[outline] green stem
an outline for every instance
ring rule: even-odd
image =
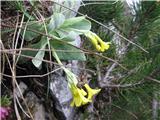
[[[52,48],[52,52],[56,60],[61,67],[63,69],[67,76],[67,79],[70,84],[77,84],[78,82],[76,77],[74,73],[71,72],[71,71],[64,67],[57,54],[54,49],[55,48]]]
[[[64,67],[57,54],[54,49],[55,48],[52,48],[52,52],[55,58],[59,65],[63,68]]]

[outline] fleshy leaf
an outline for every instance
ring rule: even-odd
[[[27,56],[34,57],[38,54],[39,51],[37,50],[38,51],[27,50],[23,50],[21,53],[22,56],[20,56],[19,61],[21,64],[22,64],[28,61],[29,60],[31,60],[31,58],[27,58]],[[34,49],[42,49],[42,47],[46,45],[47,41],[45,40],[40,40],[40,41],[34,44],[27,46],[27,48]],[[23,57],[24,54],[26,57]]]
[[[63,14],[59,13],[55,13],[55,14],[51,16],[51,19],[49,24],[48,25],[48,29],[49,31],[53,30],[57,28],[59,28],[60,24],[61,26],[65,20],[65,16]]]
[[[35,32],[31,31],[32,30],[40,32],[43,32],[44,30],[43,23],[42,22],[32,21],[28,23],[27,29],[31,29],[30,30],[26,30],[25,33],[25,37],[24,37],[26,41],[30,41],[39,36],[41,34],[39,34]],[[23,31],[21,34],[23,35]]]
[[[71,45],[64,43],[60,41],[55,40],[51,40],[50,43],[51,47],[55,49],[58,56],[61,60],[78,60],[85,61],[86,59],[85,54],[79,49]]]
[[[64,23],[60,26],[60,30],[61,29],[68,32],[71,31],[73,31],[79,34],[83,34],[82,33],[90,30],[91,28],[91,22],[84,18],[86,17],[82,16],[80,17],[76,17],[65,20]]]
[[[32,60],[32,62],[34,65],[36,67],[40,69],[41,67],[42,61],[44,57],[45,53],[44,49],[46,48],[47,43],[47,39],[44,39],[47,37],[43,37],[40,42],[41,46],[40,44],[40,49],[36,55]]]
[[[75,40],[77,38],[78,34],[76,32],[72,31],[68,33],[64,31],[57,30],[56,32],[58,33],[61,39],[62,40],[70,42]]]

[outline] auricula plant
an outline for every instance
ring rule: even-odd
[[[74,46],[76,38],[81,35],[85,35],[95,47],[98,52],[104,52],[104,51],[109,49],[110,45],[110,42],[104,42],[99,36],[94,33],[90,31],[91,27],[91,22],[84,17],[86,16],[75,17],[71,18],[67,18],[61,13],[54,13],[56,14],[52,15],[50,19],[48,19],[48,23],[46,26],[48,34],[52,37],[49,41],[47,41],[47,37],[43,36],[39,36],[39,34],[28,31],[25,32],[25,40],[27,41],[31,41],[37,38],[37,39],[42,38],[36,43],[31,45],[31,48],[35,48],[40,50],[37,52],[22,51],[22,54],[26,55],[35,56],[32,60],[32,62],[37,68],[41,69],[42,63],[42,61],[44,57],[46,52],[42,50],[45,49],[50,46],[52,55],[53,56],[64,71],[67,77],[68,85],[72,94],[73,98],[72,103],[71,101],[71,106],[75,106],[78,107],[86,104],[93,101],[92,100],[93,96],[99,93],[101,89],[93,89],[87,84],[86,84],[81,88],[77,87],[78,83],[77,77],[72,71],[67,68],[64,67],[61,61],[62,60],[78,60],[85,61],[86,59],[84,52],[80,49]],[[30,21],[30,25],[28,25],[29,28],[34,29],[41,32],[46,32],[44,28],[43,23],[38,23],[38,25],[36,21]],[[65,51],[69,51],[68,50],[72,52],[69,52],[65,53]],[[62,50],[63,51],[58,51],[58,50]],[[85,90],[83,88],[84,86]]]
[[[78,83],[77,76],[67,68],[65,68],[59,58],[54,50],[55,49],[52,49],[53,53],[54,56],[58,63],[64,71],[67,77],[68,85],[72,94],[73,98],[71,104],[69,105],[79,107],[81,106],[89,103],[92,102],[92,97],[100,92],[101,89],[95,89],[89,88],[91,87],[87,84],[84,85],[84,86],[86,89],[86,91],[82,88],[77,87]]]

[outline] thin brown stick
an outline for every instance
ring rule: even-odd
[[[0,53],[0,66],[1,66],[3,67],[0,67],[0,73],[3,73],[4,69],[4,61],[5,63],[4,59],[4,55]],[[1,81],[3,78],[2,74],[1,76],[0,74],[0,84],[1,86]],[[0,50],[1,48],[1,42],[0,44]],[[3,66],[2,65],[3,62]],[[3,61],[2,60],[3,58]],[[1,92],[1,91],[0,90],[0,92]]]
[[[13,55],[13,62],[12,67],[10,62],[8,58],[7,61],[8,59],[8,63],[10,63],[10,68],[12,75],[12,81],[13,91],[13,95],[14,107],[17,119],[17,120],[21,120],[21,117],[18,110],[16,99],[15,86],[16,88],[15,83],[16,81],[15,76],[16,72],[15,74],[15,63],[14,65],[15,61],[15,55]],[[19,35],[17,35],[17,39],[14,37],[16,37],[17,29],[19,18],[19,16],[17,16],[17,21],[16,28],[14,33],[13,40],[12,48],[16,47],[18,43],[18,39]],[[22,24],[24,17],[23,15],[21,22]],[[18,34],[19,34],[21,29],[19,29]],[[21,23],[20,27],[22,25]],[[15,52],[14,50],[13,53]]]
[[[17,96],[16,95],[16,100],[20,108],[27,117],[30,118],[30,117],[25,111],[20,103],[20,102]]]
[[[19,114],[19,112],[17,106],[17,101],[16,97],[17,97],[16,91],[16,87],[17,87],[21,95],[24,102],[29,113],[31,119],[34,120],[34,119],[27,104],[26,103],[22,93],[17,82],[16,77],[16,55],[14,53],[17,51],[13,51],[12,57],[13,56],[12,71],[12,81],[13,91],[14,103],[16,111],[16,115],[18,120],[21,120],[21,118]],[[17,47],[19,36],[20,36],[21,28],[19,30],[17,34],[17,38],[16,39],[15,44],[13,44],[13,48],[16,49]],[[24,13],[21,20],[21,22],[20,27],[22,27],[22,25],[24,18]],[[17,29],[17,26],[16,27]],[[16,32],[15,33],[16,35]]]
[[[128,69],[124,67],[124,66],[117,62],[117,60],[114,60],[110,58],[105,56],[98,53],[87,50],[85,51],[84,52],[84,53],[91,54],[101,57],[115,63],[125,70],[129,71],[127,70]],[[3,50],[0,50],[0,52],[5,52],[9,54],[13,54],[9,51],[13,51],[11,50],[15,51],[24,50],[36,51],[41,50],[39,49],[25,48],[21,49],[14,49],[16,50],[12,49],[6,50],[7,49]],[[77,53],[79,52],[67,50],[66,51],[62,50],[55,50],[58,51],[70,52],[73,53],[71,52],[76,53]],[[50,51],[47,49],[41,49],[43,52],[43,50],[46,51]],[[21,54],[21,56],[25,57],[25,55]],[[35,57],[29,57],[28,55],[28,58],[32,58],[31,59]],[[38,60],[39,59],[35,58],[36,59]]]
[[[6,52],[19,51],[36,51],[36,52],[40,51],[44,51],[48,52],[51,50],[47,49],[43,49],[29,48],[23,48],[25,47],[18,49],[6,49],[0,50],[0,52]],[[60,52],[69,53],[81,53],[83,52],[81,51],[66,50],[59,50],[55,49],[56,52]],[[89,52],[85,52],[85,50],[83,53],[88,53],[89,55]]]
[[[52,54],[50,42],[49,40],[51,39],[47,37],[47,43],[49,51],[49,58],[51,62],[52,60]],[[45,19],[38,10],[37,11],[41,18],[43,22],[45,30],[46,35],[48,35],[48,31],[46,26]],[[48,99],[49,90],[49,86],[50,82],[51,78],[50,80],[51,77],[49,73],[48,75],[48,82],[47,93],[47,97]],[[50,72],[52,69],[52,65],[50,62],[49,66],[50,64],[50,70],[48,66],[47,67],[47,72]]]
[[[16,76],[16,78],[31,78],[29,77],[39,78],[44,77],[57,71],[61,69],[62,68],[58,68],[50,72],[45,73],[47,74],[37,75],[28,75],[20,76]],[[1,75],[12,78],[12,76],[11,75],[3,74],[5,73],[0,73]]]
[[[106,85],[101,88],[130,88],[135,87],[141,85],[145,83],[145,81],[141,80],[143,81],[136,82],[138,83],[125,84],[112,85],[110,84],[111,85]]]
[[[31,17],[31,15],[25,25],[22,37],[22,38],[21,42],[22,41],[20,46],[20,50],[21,48],[22,50],[24,41],[26,29],[27,28],[27,24],[28,24]],[[18,61],[21,53],[21,50],[19,51],[19,55],[16,60],[16,65]],[[23,25],[23,22],[22,23]],[[16,48],[15,47],[15,49],[16,49]]]
[[[149,80],[157,83],[160,84],[160,80],[155,79],[151,77],[147,77],[145,78]]]
[[[12,83],[13,81],[13,95],[16,95],[15,92],[15,83],[18,89],[19,88],[20,89],[17,82],[15,76],[16,78],[15,72],[13,70],[15,69],[13,64],[13,69],[12,67],[8,57],[6,53],[4,53],[5,55],[10,68],[12,74],[11,78],[13,79]],[[16,114],[17,120],[21,120],[21,118],[19,114],[16,102],[16,96],[14,96],[13,100],[14,102],[14,106]],[[22,98],[27,109],[31,118],[33,118],[33,117],[29,109],[27,104],[26,103],[24,98],[22,94]],[[0,41],[2,49],[5,49],[3,44],[0,38]],[[20,93],[22,92],[20,91],[19,91]]]

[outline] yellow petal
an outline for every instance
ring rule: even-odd
[[[96,45],[96,47],[97,51],[101,51],[101,46],[100,45]]]
[[[70,105],[72,107],[73,107],[75,103],[73,99]]]
[[[91,87],[87,84],[84,85],[88,93],[88,97],[87,97],[90,101],[92,99],[93,95],[97,94],[102,90],[100,89],[95,89],[89,88]]]
[[[76,98],[75,99],[75,106],[77,107],[81,106],[82,100],[78,97]]]
[[[88,94],[82,89],[81,88],[81,92],[83,96],[86,96]]]
[[[109,49],[109,42],[104,42],[99,36],[94,33],[90,31],[89,32],[85,34],[87,38],[88,37],[91,41],[93,45],[94,45],[97,50],[98,51],[103,52],[108,49]]]
[[[70,105],[72,106],[76,105],[74,106],[78,107],[82,105],[89,103],[87,102],[92,102],[84,96],[88,95],[87,94],[84,90],[74,86],[75,85],[70,85],[71,87],[70,88],[72,93],[73,99]]]
[[[110,42],[105,42],[104,45],[105,50],[109,49],[110,46]]]
[[[91,101],[89,100],[84,96],[84,93],[82,93],[82,91],[85,92],[85,96],[86,95],[88,94],[82,89],[81,90],[78,88],[80,98],[81,98],[83,104],[86,104]]]
[[[95,36],[90,32],[89,32],[85,34],[87,38],[88,37],[90,39],[94,46],[95,46],[99,43],[98,42]]]

